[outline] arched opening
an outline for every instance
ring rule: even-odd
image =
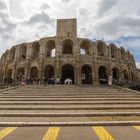
[[[22,81],[22,80],[24,77],[25,72],[24,68],[19,68],[17,71],[17,79],[18,81]]]
[[[81,55],[86,55],[86,53],[85,49],[82,49],[81,47],[80,52]]]
[[[11,78],[12,80],[12,69],[9,69],[7,72],[7,78]]]
[[[36,59],[39,58],[40,46],[38,42],[34,42],[32,46],[32,59]]]
[[[83,55],[89,55],[90,53],[90,46],[91,46],[89,41],[87,40],[85,40],[81,42],[80,47],[80,54]]]
[[[124,60],[125,60],[125,55],[126,55],[125,51],[123,47],[120,48],[121,54],[121,59]]]
[[[25,44],[22,44],[20,47],[20,59],[24,60],[25,58],[26,60],[26,56],[27,46]]]
[[[16,49],[14,48],[12,48],[10,52],[10,57],[12,62],[15,58]]]
[[[102,41],[98,41],[97,46],[98,57],[99,56],[105,56],[106,52],[106,44]]]
[[[47,65],[44,70],[44,77],[47,81],[49,78],[54,78],[54,67],[50,65]]]
[[[102,84],[107,84],[108,83],[107,74],[107,68],[104,66],[100,66],[99,69],[98,73],[99,75],[99,83]]]
[[[112,83],[114,84],[118,84],[119,82],[119,71],[116,67],[112,69]]]
[[[81,74],[82,80],[82,84],[92,84],[92,70],[90,66],[89,65],[85,65],[81,68],[81,72],[82,76]]]
[[[11,69],[10,68],[7,72],[7,76],[4,80],[4,84],[5,83],[11,84],[13,81],[12,76],[13,70]]]
[[[111,56],[113,58],[117,58],[118,51],[117,47],[113,44],[110,44]]]
[[[55,42],[51,40],[49,41],[48,41],[46,45],[45,50],[46,57],[55,57]]]
[[[131,72],[131,81],[134,82],[134,75],[132,71]]]
[[[32,67],[30,70],[30,78],[33,79],[37,79],[38,77],[38,68],[36,67]]]
[[[74,67],[72,65],[68,64],[67,64],[62,67],[61,76],[61,83],[64,84],[64,82],[67,78],[68,79],[72,80],[72,84],[74,84]]]
[[[63,41],[62,46],[63,50],[63,54],[73,54],[73,48],[74,44],[72,40],[68,39],[67,39]]]
[[[127,70],[125,70],[123,71],[124,83],[128,84],[129,80],[128,82],[129,78]]]

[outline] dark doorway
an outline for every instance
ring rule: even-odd
[[[61,79],[61,83],[64,84],[64,81],[67,79],[71,79],[72,80],[72,84],[74,84],[74,67],[71,65],[67,64],[62,67]]]
[[[128,84],[129,80],[128,74],[127,70],[124,70],[123,73],[124,79],[124,83],[127,84]]]
[[[99,66],[99,73],[98,71],[99,75],[99,83],[102,84],[107,84],[107,68],[105,66],[101,66],[100,68]]]
[[[54,67],[50,65],[49,65],[45,67],[44,71],[44,75],[45,79],[54,78]]]
[[[36,67],[32,67],[30,71],[31,79],[35,79],[38,78],[38,68]]]
[[[134,82],[134,75],[132,71],[131,72],[131,81]]]
[[[22,81],[23,75],[24,77],[25,72],[24,68],[19,68],[17,71],[17,79],[18,81]]]
[[[12,78],[12,69],[9,69],[7,73],[7,78]]]
[[[92,84],[92,70],[90,66],[86,65],[84,65],[81,70],[82,75],[81,76],[82,80],[82,84]]]
[[[118,84],[119,82],[119,70],[117,68],[113,68],[112,71],[112,83],[114,84]]]

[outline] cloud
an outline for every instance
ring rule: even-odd
[[[50,18],[49,15],[44,12],[42,12],[37,14],[36,14],[32,16],[29,20],[29,21],[26,22],[27,25],[33,25],[43,23],[53,25],[54,23],[54,19]]]
[[[45,10],[51,8],[46,2],[45,4],[42,4],[40,8],[40,9],[44,11]]]
[[[139,29],[140,21],[140,7],[139,9],[140,2],[139,0],[135,0],[135,3],[131,0],[74,0],[44,0],[38,0],[40,1],[32,0],[0,0],[0,45],[0,49],[2,50],[0,53],[11,47],[13,45],[18,44],[24,42],[28,42],[40,39],[40,38],[48,36],[54,36],[56,28],[55,24],[57,18],[78,18],[78,37],[86,37],[91,39],[96,38],[105,39],[103,40],[114,42],[120,46],[124,46],[125,48],[130,50],[134,55],[137,63],[140,63],[140,55],[139,57],[140,51],[139,47],[140,41],[140,27]]]
[[[138,18],[131,16],[127,16],[129,17],[124,16],[124,17],[119,16],[114,17],[110,16],[112,17],[107,17],[97,22],[95,26],[93,27],[95,30],[96,34],[101,34],[106,38],[117,38],[121,36],[127,36],[132,35],[130,36],[134,35],[135,36],[140,34],[140,27],[139,29],[140,21],[140,17],[136,17]]]
[[[4,1],[0,1],[0,11],[3,10],[5,10],[7,7],[6,3]]]
[[[140,63],[136,63],[137,68],[140,69]]]
[[[73,0],[62,0],[63,2],[68,3],[72,1]]]
[[[98,16],[102,16],[103,15],[107,13],[105,12],[108,12],[114,5],[115,7],[115,5],[118,0],[99,0],[101,1],[97,4],[99,5],[97,13]]]

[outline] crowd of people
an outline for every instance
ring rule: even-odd
[[[39,78],[34,78],[26,77],[28,78],[23,77],[19,79],[20,78],[14,79],[8,77],[4,79],[4,83],[7,84],[15,84],[30,85],[39,85],[43,84],[44,86],[47,85],[51,85],[60,84],[71,85],[72,84],[72,80],[70,79],[65,79],[63,84],[60,79],[58,78],[53,78],[55,77],[48,78],[44,77],[42,82]]]

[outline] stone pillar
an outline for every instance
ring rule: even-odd
[[[31,44],[27,44],[26,59],[30,59],[31,58],[31,54],[32,44],[30,43]]]
[[[44,57],[45,59],[45,46],[42,41],[41,43],[40,41],[40,49],[39,58],[43,59]]]
[[[55,78],[59,78],[60,79],[61,78],[61,74],[60,61],[61,49],[61,45],[57,39],[56,46],[56,53],[55,51],[56,55],[55,53],[56,59],[55,72]]]
[[[80,85],[82,84],[81,77],[82,79],[81,75],[82,77],[81,73],[81,69],[80,64],[78,66],[78,63],[76,67],[77,73],[77,84]]]
[[[15,57],[14,61],[18,60],[19,56],[19,53],[20,49],[18,45],[16,48],[15,46]]]

